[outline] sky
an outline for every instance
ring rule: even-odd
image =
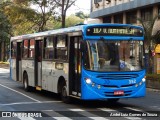
[[[69,8],[67,12],[67,16],[68,16],[77,12],[82,11],[86,14],[89,14],[90,12],[90,6],[91,2],[90,4],[91,0],[77,0],[75,4],[75,7],[74,5],[70,8]]]

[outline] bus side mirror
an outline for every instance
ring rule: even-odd
[[[82,52],[86,52],[87,50],[87,45],[85,41],[81,41],[80,46],[80,51]]]

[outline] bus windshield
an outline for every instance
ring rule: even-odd
[[[143,69],[144,61],[143,62],[144,57],[143,53],[143,41],[137,41],[131,40],[125,41],[127,40],[121,41],[117,41],[113,40],[108,41],[100,40],[99,41],[95,40],[88,40],[87,42],[86,40],[87,48],[88,48],[85,53],[84,56],[84,66],[87,70],[96,71],[138,71]]]

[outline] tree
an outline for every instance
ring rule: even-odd
[[[89,18],[89,15],[84,14],[82,11],[78,11],[80,12],[76,12],[75,15],[76,16],[82,19]]]
[[[48,29],[46,26],[47,26],[47,22],[54,18],[54,15],[57,13],[53,10],[57,7],[56,6],[55,2],[54,2],[50,0],[14,0],[8,4],[4,7],[5,11],[5,13],[8,17],[13,26],[14,31],[14,35],[19,35],[36,32],[44,31]],[[34,6],[34,8],[32,7],[30,6]]]
[[[74,26],[75,25],[81,23],[83,23],[84,20],[74,15],[70,15],[70,16],[66,18],[66,27]]]
[[[0,60],[5,61],[7,58],[6,59],[7,55],[8,54],[4,54],[10,49],[7,47],[9,44],[9,42],[11,34],[11,26],[7,18],[4,14],[2,10],[0,10]]]
[[[66,13],[69,8],[74,4],[76,0],[55,0],[56,4],[58,5],[60,10],[61,10],[61,16],[62,24],[62,28],[66,27],[65,26]]]
[[[152,63],[153,63],[152,50],[153,49],[155,48],[156,44],[159,44],[160,42],[160,40],[157,38],[160,38],[160,31],[158,31],[153,34],[153,31],[156,20],[160,17],[160,15],[159,15],[155,16],[156,17],[149,19],[151,20],[146,21],[140,18],[137,19],[142,25],[144,29],[145,34],[145,38],[144,45],[146,51],[148,51],[146,54],[146,63],[147,61],[146,65],[149,65],[145,67],[147,67],[147,72],[150,73],[152,72],[152,66],[153,68]]]
[[[57,6],[57,5],[54,1],[50,0],[32,0],[33,5],[36,5],[39,9],[36,11],[35,12],[34,20],[32,19],[37,26],[39,27],[38,31],[43,31],[47,29],[45,28],[47,23],[47,21],[51,20],[50,19],[55,17],[56,19],[56,16],[54,16],[58,13],[55,12],[55,10]]]

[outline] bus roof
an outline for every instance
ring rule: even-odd
[[[83,29],[87,28],[89,26],[121,26],[128,27],[126,26],[131,27],[131,26],[134,27],[141,29],[143,28],[141,26],[137,26],[129,24],[117,24],[113,23],[115,24],[111,23],[102,23],[100,24],[89,24],[79,25],[71,27],[58,29],[54,30],[45,31],[43,32],[39,32],[31,34],[22,35],[13,37],[11,37],[11,41],[18,40],[28,39],[38,37],[46,36],[50,36],[55,34],[59,34],[71,32],[82,31],[83,33]]]

